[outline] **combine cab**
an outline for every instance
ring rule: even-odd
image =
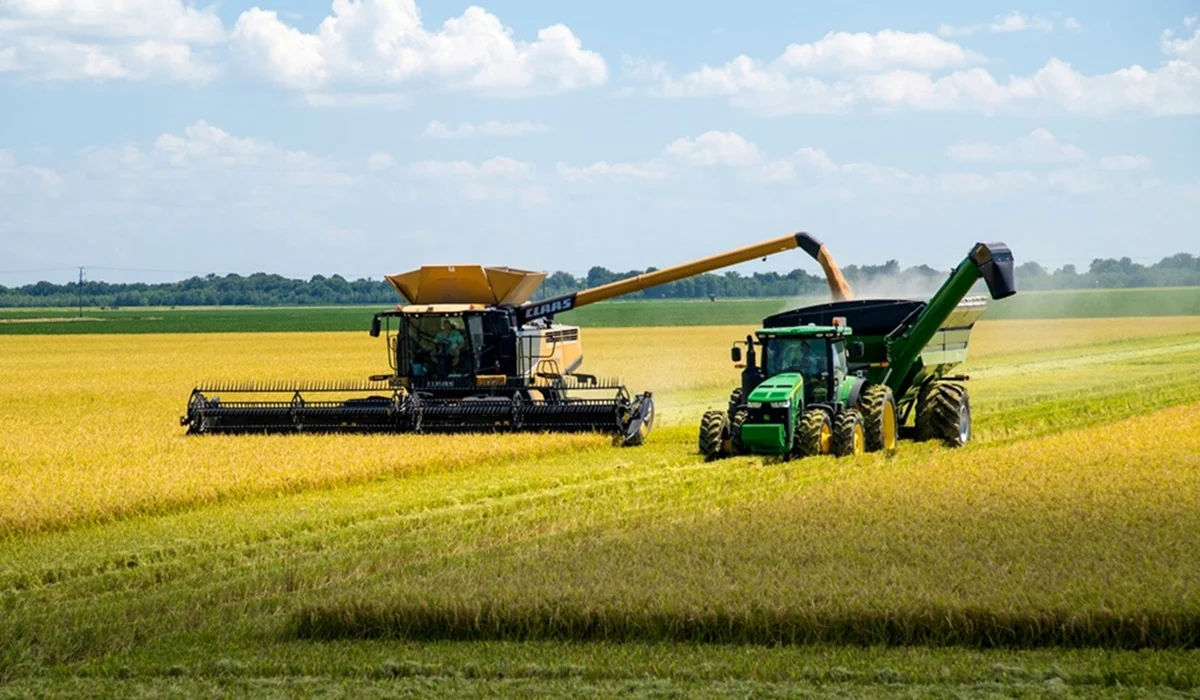
[[[430,266],[386,278],[407,303],[374,316],[369,334],[386,337],[390,372],[360,383],[210,383],[194,388],[182,423],[190,434],[229,433],[350,433],[532,431],[609,433],[622,445],[641,445],[654,424],[654,403],[651,393],[632,394],[620,383],[580,372],[583,354],[579,328],[555,323],[554,314],[717,269],[800,247],[836,271],[825,247],[806,233],[798,233],[602,286],[535,302],[531,300],[545,273],[478,265]],[[829,281],[836,299],[847,298],[838,293],[839,275]]]

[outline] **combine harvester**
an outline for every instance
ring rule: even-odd
[[[841,456],[896,448],[901,428],[914,415],[914,437],[919,440],[938,439],[951,446],[963,446],[971,438],[971,412],[965,376],[952,376],[951,371],[966,359],[970,331],[986,308],[986,297],[966,297],[977,280],[984,279],[993,300],[1015,295],[1012,254],[1003,243],[978,243],[928,302],[905,300],[849,300],[846,288],[843,300],[784,312],[764,319],[763,328],[733,346],[731,357],[743,369],[741,387],[733,390],[727,411],[708,411],[699,428],[699,452],[711,459],[740,453],[799,457],[829,454]],[[746,357],[742,366],[742,344]]]
[[[182,422],[190,434],[225,433],[365,433],[523,431],[610,433],[622,445],[641,445],[653,426],[654,406],[651,392],[632,395],[624,386],[579,372],[583,357],[579,328],[553,322],[554,314],[799,247],[814,257],[827,272],[834,299],[845,299],[848,288],[825,247],[806,233],[798,233],[571,294],[530,302],[545,273],[476,265],[429,266],[386,278],[407,303],[374,316],[369,334],[375,338],[385,330],[391,373],[373,376],[367,382],[281,383],[205,383],[193,389]]]

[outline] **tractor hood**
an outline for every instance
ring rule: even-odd
[[[765,403],[786,401],[792,398],[803,385],[803,376],[798,373],[784,373],[769,378],[751,392],[748,401]]]

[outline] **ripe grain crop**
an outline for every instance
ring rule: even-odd
[[[745,643],[957,644],[991,646],[1200,647],[1200,551],[1195,546],[1200,513],[1200,405],[1188,405],[1099,428],[1071,431],[1030,441],[959,451],[910,449],[891,460],[873,459],[851,464],[824,458],[760,475],[774,487],[726,507],[704,508],[656,528],[628,527],[516,547],[499,547],[413,569],[402,576],[375,575],[325,602],[308,604],[297,613],[295,633],[305,638],[384,637],[411,639],[544,639]],[[824,471],[827,479],[798,478]],[[718,469],[706,477],[720,481]]]
[[[0,535],[172,510],[260,494],[287,493],[393,475],[461,469],[608,444],[597,436],[490,436],[459,439],[419,436],[261,436],[186,438],[177,421],[196,379],[361,379],[388,367],[383,343],[362,333],[278,334],[212,334],[0,338],[0,521]],[[1122,319],[1117,321],[980,323],[971,349],[979,440],[1009,440],[1200,399],[1200,385],[1188,378],[1200,369],[1200,348],[1181,331],[1200,327],[1200,319]],[[584,329],[585,371],[622,378],[633,393],[651,389],[657,395],[660,426],[691,426],[708,406],[721,406],[739,378],[728,357],[728,344],[745,336],[750,327]],[[1058,352],[1030,354],[1038,343],[1058,343]]]

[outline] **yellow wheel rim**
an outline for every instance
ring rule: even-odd
[[[862,425],[855,425],[853,432],[853,454],[857,456],[865,454],[865,446],[864,431]]]
[[[832,446],[832,429],[829,422],[825,421],[822,425],[820,433],[820,454],[825,455],[830,454]]]
[[[883,449],[888,451],[896,449],[897,437],[897,429],[895,411],[894,405],[890,402],[885,402],[884,406],[883,415],[882,437]]]

